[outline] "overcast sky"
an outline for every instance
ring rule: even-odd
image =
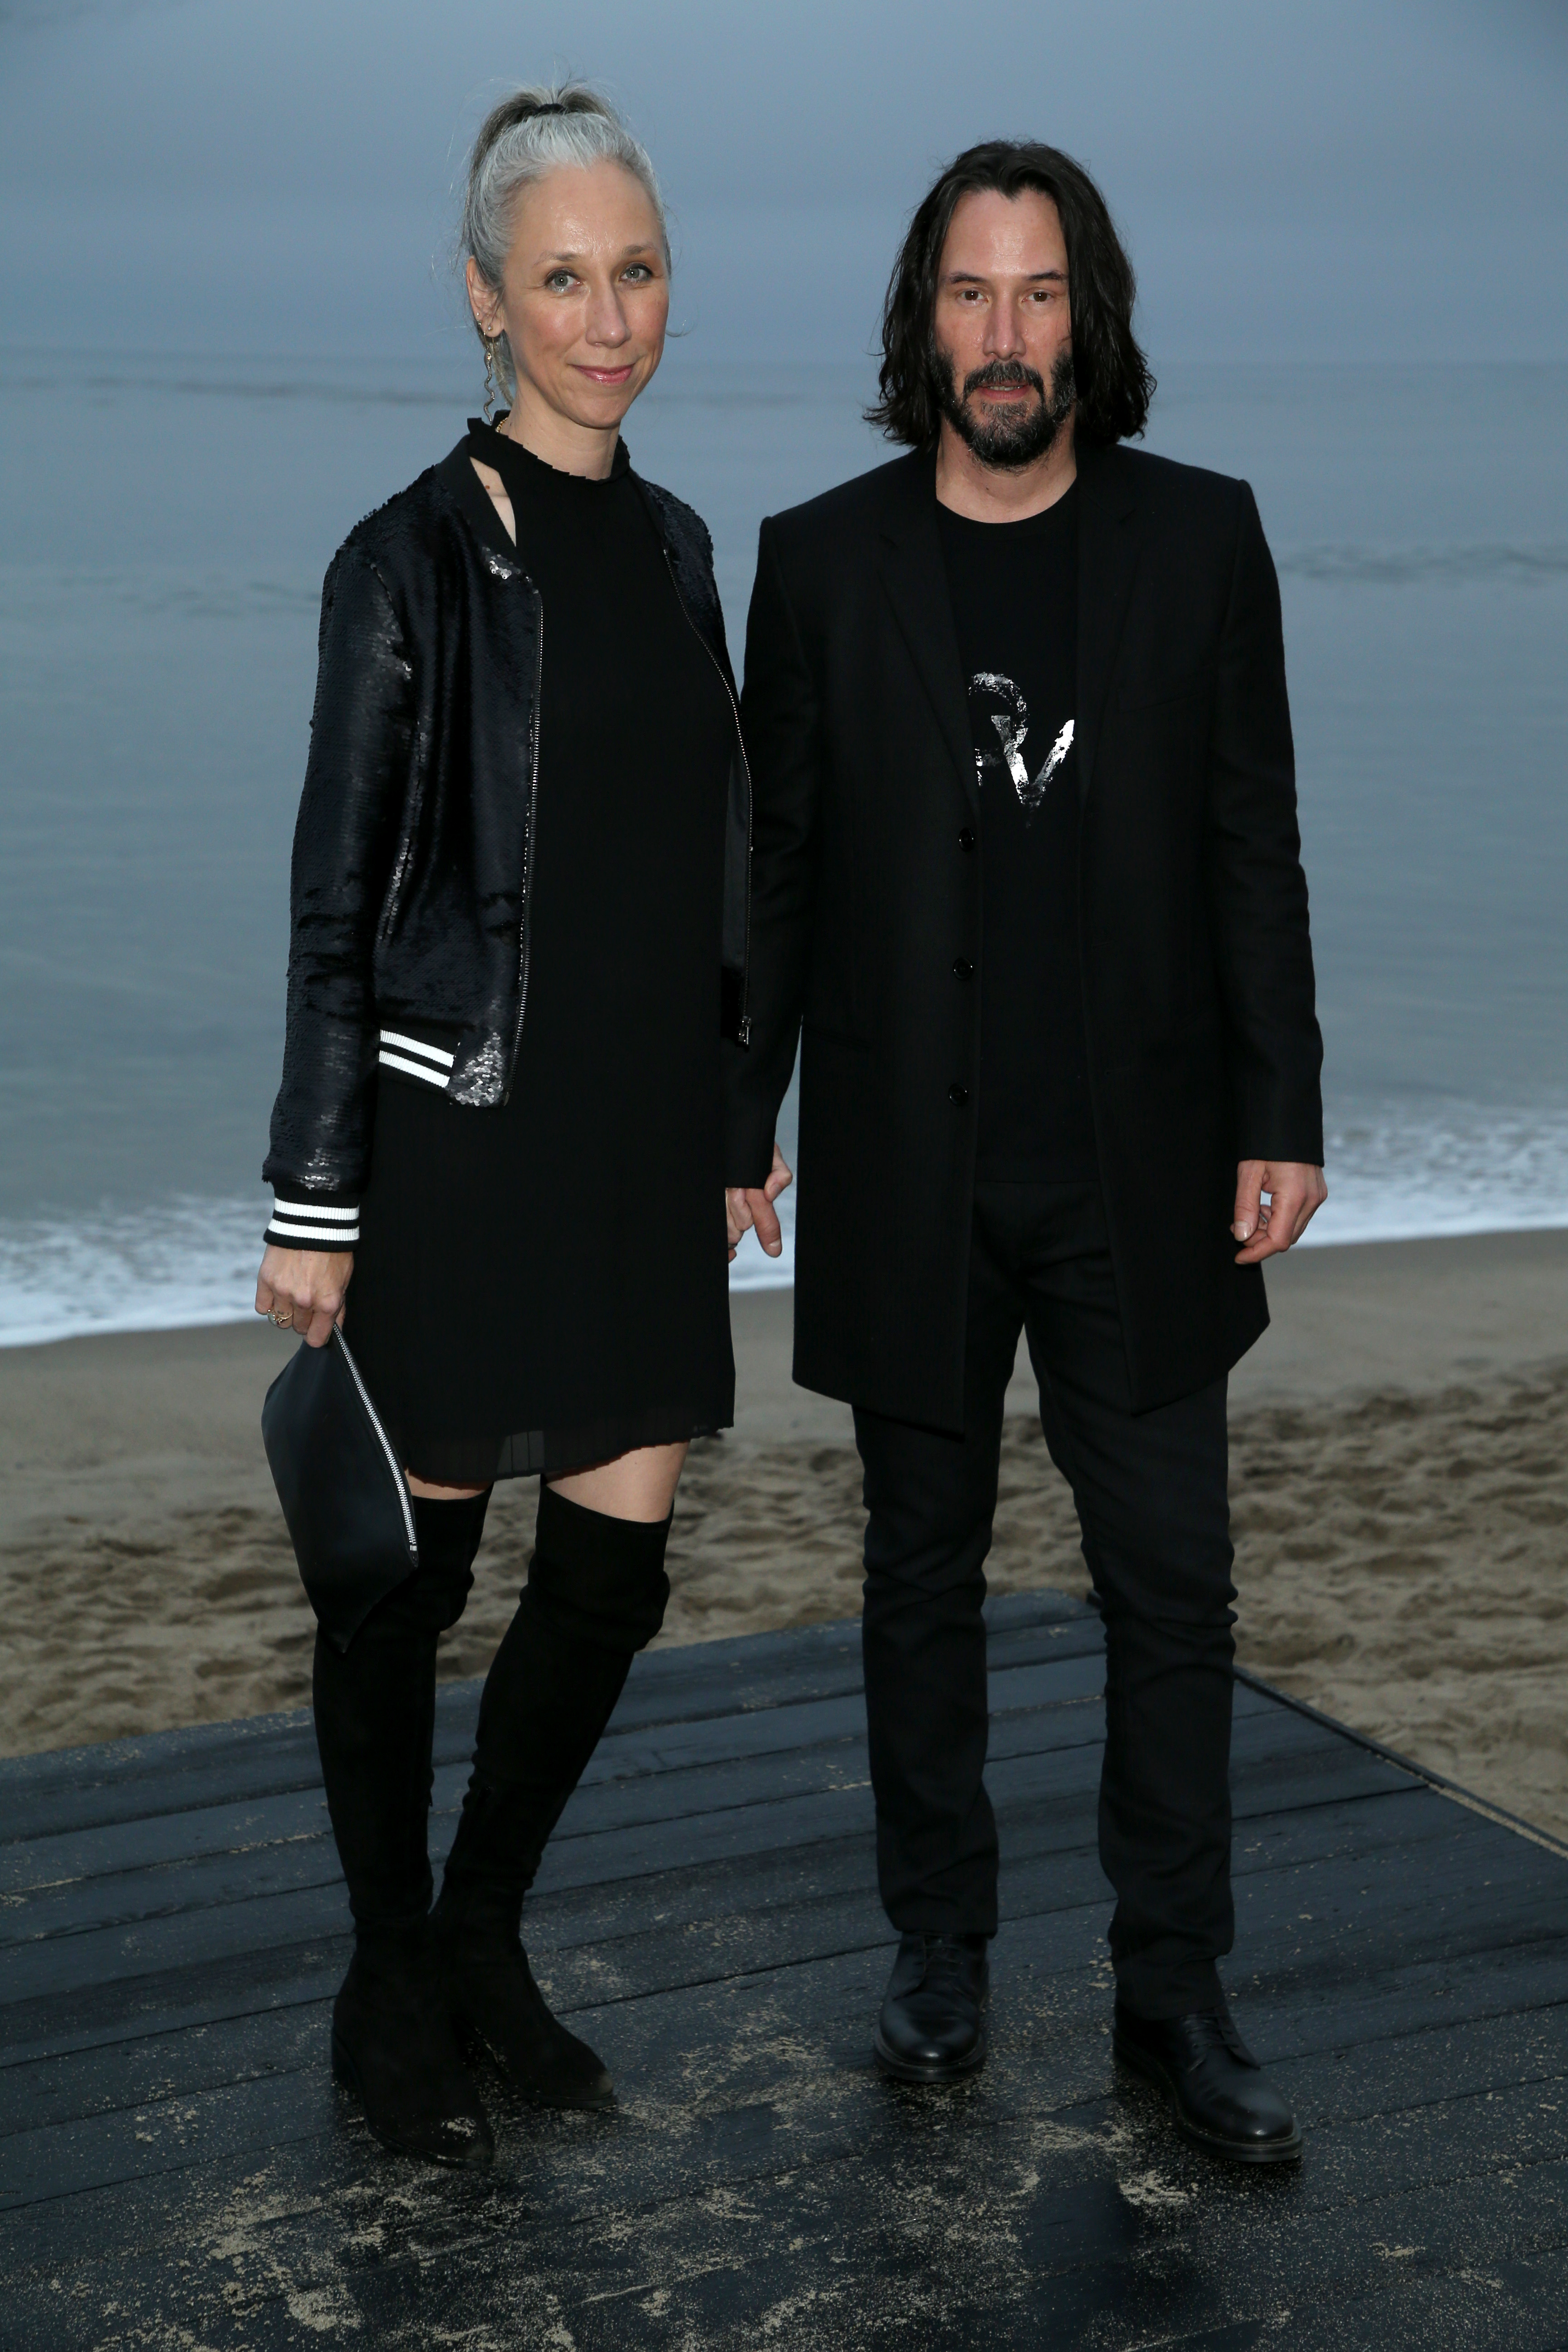
[[[5,342],[233,352],[436,353],[457,346],[460,315],[444,265],[464,148],[486,104],[513,83],[573,69],[607,88],[651,148],[676,220],[679,310],[692,327],[692,360],[862,357],[904,218],[942,161],[978,137],[1029,132],[1067,147],[1096,173],[1129,239],[1142,286],[1142,327],[1153,358],[1568,358],[1568,7],[1558,0],[577,0],[555,9],[526,0],[0,0],[0,336]]]

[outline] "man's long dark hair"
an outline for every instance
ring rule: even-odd
[[[969,148],[950,164],[915,212],[888,289],[883,313],[880,398],[866,414],[890,438],[923,449],[937,445],[942,414],[934,312],[940,259],[958,202],[970,192],[997,192],[1011,200],[1030,188],[1047,194],[1058,207],[1068,255],[1074,366],[1078,393],[1076,432],[1087,440],[1108,443],[1142,433],[1155,383],[1131,326],[1137,282],[1100,193],[1089,175],[1068,155],[1041,142],[995,141]]]

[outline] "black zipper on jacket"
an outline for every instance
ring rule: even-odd
[[[520,932],[519,968],[519,999],[507,1084],[500,1099],[508,1103],[516,1075],[529,985],[531,923],[537,840],[537,803],[542,685],[543,600],[528,573],[522,573],[524,583],[536,604],[536,652],[534,690],[530,718],[528,759],[529,770],[528,824]]]
[[[749,993],[752,786],[735,696],[728,677],[712,649],[692,618],[680,590],[668,543],[660,532],[661,551],[679,608],[719,676],[731,709],[736,742],[747,787],[747,830],[744,882],[745,898],[741,977],[741,1003],[738,1027],[741,1045],[750,1046]]]

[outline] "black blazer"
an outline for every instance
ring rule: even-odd
[[[524,547],[514,548],[471,467],[467,441],[354,529],[333,559],[324,585],[311,742],[294,841],[286,1043],[264,1176],[279,1195],[268,1238],[291,1247],[348,1247],[357,1237],[357,1205],[368,1177],[374,1088],[382,1065],[438,1086],[451,1101],[480,1112],[508,1098],[527,999],[534,812],[539,789],[537,706],[544,615]],[[709,535],[701,519],[667,490],[636,477],[684,608],[733,695]],[[715,1016],[737,1041],[744,1040],[750,788],[738,726],[729,768],[721,971],[715,975]]]
[[[761,1184],[802,1026],[795,1376],[802,1384],[883,1412],[947,1429],[961,1426],[979,1048],[979,990],[954,976],[956,958],[984,969],[982,853],[968,707],[936,522],[933,458],[917,453],[763,523],[748,635],[742,720],[754,786],[749,1053],[727,1050],[729,1182]],[[1236,1267],[1229,1227],[1238,1158],[1321,1161],[1321,1060],[1276,576],[1247,485],[1119,446],[1080,451],[1078,725],[1081,945],[1091,1096],[1133,1398],[1139,1410],[1186,1394],[1226,1372],[1268,1323],[1260,1272]]]

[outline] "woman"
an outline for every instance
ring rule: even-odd
[[[420,1563],[341,1653],[318,1636],[312,1695],[325,1785],[356,1928],[355,1954],[334,2009],[333,2061],[384,2143],[442,2163],[484,2165],[493,2143],[456,2037],[477,2037],[523,2096],[556,2105],[598,2105],[612,2094],[602,2062],[549,2014],[518,1940],[521,1905],[545,1843],[667,1602],[664,1549],[687,1442],[732,1418],[719,1106],[721,1027],[743,1043],[749,795],[707,530],[689,509],[634,474],[618,427],[659,363],[668,309],[668,242],[648,157],[600,99],[572,88],[520,91],[491,112],[472,152],[464,217],[468,287],[493,399],[500,383],[512,404],[351,533],[327,574],[312,741],[295,845],[286,1063],[265,1173],[277,1195],[256,1306],[320,1346],[341,1316],[370,1391],[407,1465]],[[541,1474],[536,1547],[519,1607],[484,1685],[471,1781],[436,1907],[426,1850],[437,1637],[462,1613],[493,1479]]]

